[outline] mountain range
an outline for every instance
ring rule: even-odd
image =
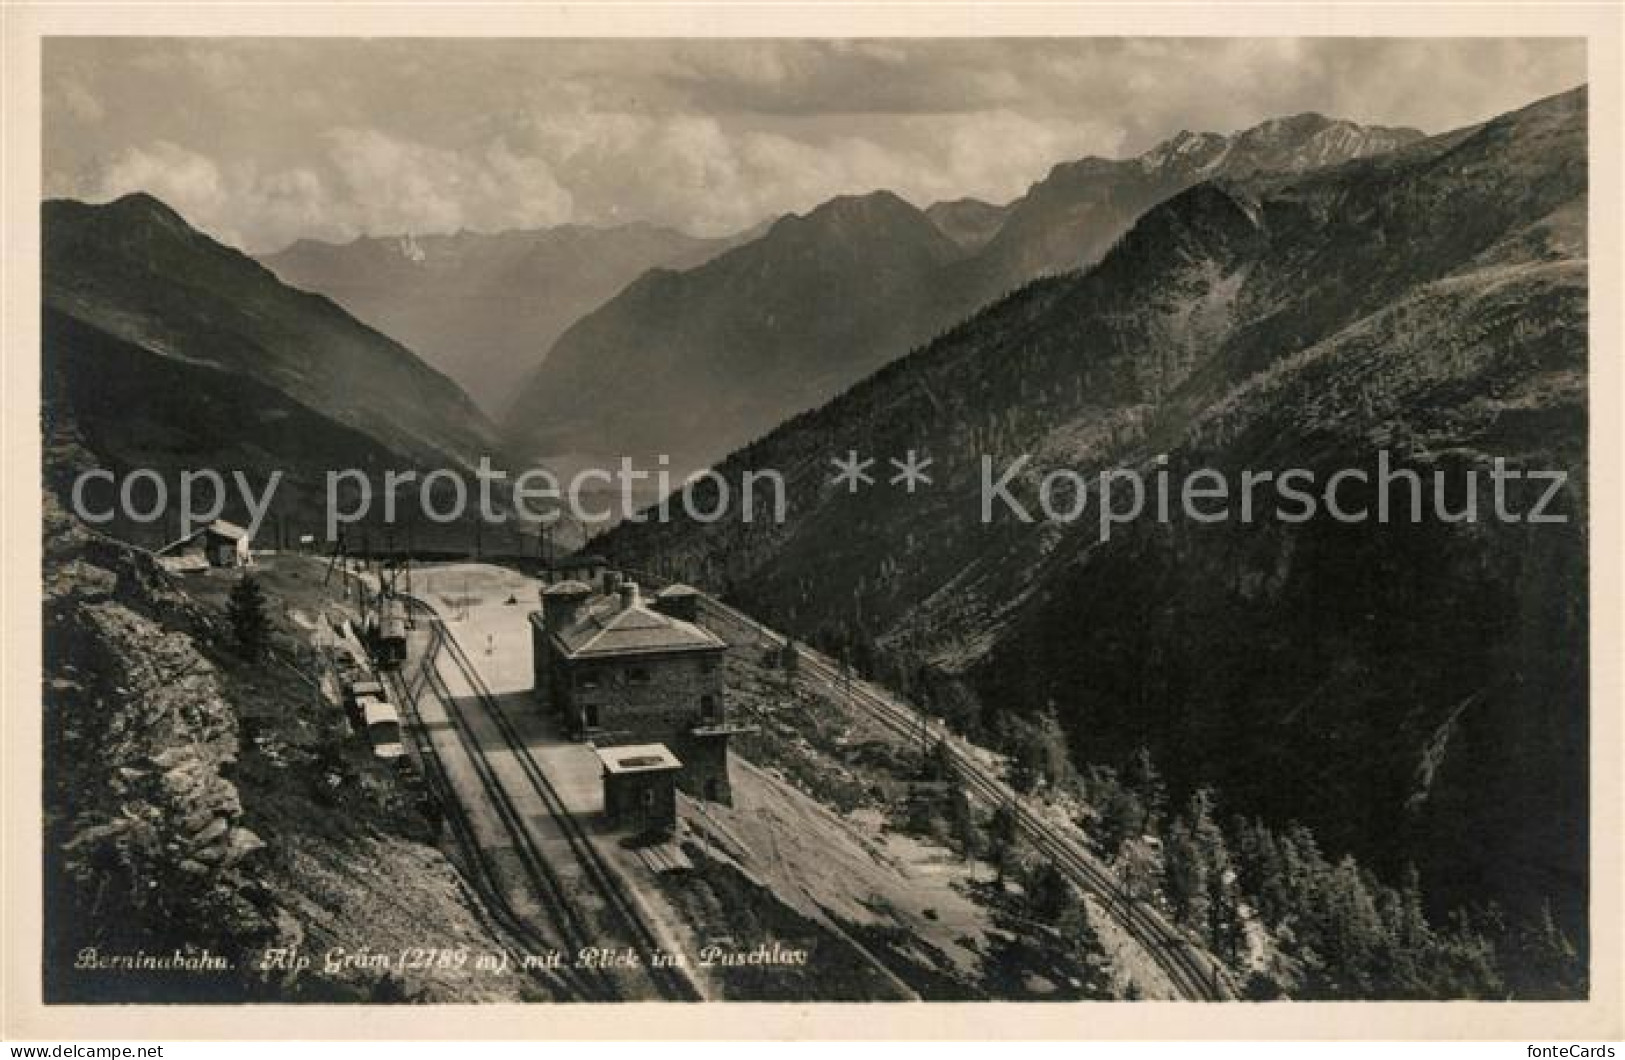
[[[699,238],[648,223],[600,228],[578,225],[487,234],[467,232],[447,235],[364,237],[342,244],[305,239],[259,259],[289,285],[326,295],[359,319],[394,337],[461,385],[492,417],[505,414],[516,389],[566,328],[652,267],[692,268],[732,245],[736,240]]]
[[[1325,842],[1396,874],[1416,864],[1440,903],[1493,901],[1524,914],[1547,905],[1574,937],[1584,935],[1586,863],[1586,818],[1586,97],[1583,88],[1473,127],[1431,137],[1299,115],[1227,137],[1184,134],[1133,160],[1070,162],[1007,207],[958,203],[919,210],[889,192],[838,198],[725,249],[654,232],[620,236],[673,254],[563,332],[497,428],[459,386],[399,342],[196,230],[152,197],[44,205],[44,396],[48,483],[91,460],[113,467],[291,469],[297,515],[309,513],[327,468],[468,467],[481,454],[669,453],[679,465],[777,469],[789,481],[789,521],[627,524],[599,543],[629,567],[692,580],[942,702],[973,703],[969,725],[1054,709],[1081,759],[1111,762],[1146,744],[1179,787],[1215,786],[1238,812],[1311,822]],[[1485,471],[1498,456],[1517,468],[1563,470],[1559,527],[1497,522],[1133,523],[1103,541],[1093,524],[978,517],[984,455],[1001,468],[1027,457],[1010,490],[1031,508],[1048,471],[1306,469],[1322,479],[1380,450],[1417,473]],[[452,237],[365,245],[381,274],[486,254],[492,276],[523,274],[526,239]],[[830,457],[852,450],[879,459],[927,454],[932,482],[914,494],[886,484],[851,493],[830,484]],[[325,252],[306,244],[296,256],[315,274]]]
[[[678,467],[700,466],[777,425],[787,415],[831,398],[848,384],[929,335],[954,313],[937,301],[934,278],[963,252],[920,211],[889,191],[835,199],[808,213],[781,218],[760,238],[688,271],[652,270],[565,332],[517,399],[504,424],[515,445],[544,457],[566,454],[632,455],[652,464],[655,454],[667,454]]]
[[[646,461],[664,453],[681,467],[703,467],[797,413],[816,406],[1004,292],[1043,274],[1090,264],[1148,207],[1203,179],[1296,171],[1388,150],[1420,138],[1415,130],[1370,127],[1308,114],[1272,121],[1229,136],[1185,133],[1132,160],[1086,159],[1058,167],[1020,199],[1002,208],[966,199],[919,210],[889,192],[838,198],[802,216],[785,217],[756,239],[692,270],[653,270],[565,332],[530,377],[503,423],[514,447],[545,458],[568,454],[630,455]]]
[[[1148,208],[1120,238],[1078,240],[1062,256],[1081,262],[1109,244],[1098,264],[1034,281],[723,461],[718,472],[732,483],[749,469],[774,468],[788,479],[788,521],[655,521],[620,526],[599,544],[627,566],[714,587],[762,618],[856,660],[941,703],[971,701],[967,727],[994,727],[998,713],[1054,710],[1083,760],[1111,763],[1145,745],[1182,790],[1212,784],[1236,812],[1311,824],[1333,853],[1351,851],[1394,876],[1417,865],[1440,907],[1492,901],[1523,916],[1550,909],[1573,937],[1584,937],[1586,909],[1586,93],[1582,88],[1482,124],[1340,162],[1344,137],[1317,122],[1326,153],[1288,153],[1280,170],[1228,162],[1238,145],[1180,137],[1146,159],[1175,159],[1193,183]],[[1419,476],[1446,474],[1457,506],[1468,474],[1487,475],[1495,462],[1567,476],[1552,505],[1562,525],[1423,517],[1415,522],[1143,519],[1102,537],[1094,485],[1084,521],[1022,520],[1002,508],[980,519],[985,469],[1019,467],[1009,491],[1035,512],[1044,475],[1067,470],[1090,480],[1109,467],[1185,472],[1305,469],[1320,483],[1345,467],[1372,468],[1378,449]],[[877,487],[854,491],[833,482],[831,458],[852,450],[877,460]],[[928,455],[932,483],[916,492],[885,484],[886,458]],[[981,254],[1014,240],[1021,214],[1051,194],[1034,189]],[[1054,189],[1093,180],[1090,163],[1051,174]],[[1346,503],[1379,501],[1368,481]],[[1299,119],[1260,128],[1289,134]],[[1403,504],[1405,484],[1381,491]]]

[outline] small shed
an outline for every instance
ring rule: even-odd
[[[188,572],[213,567],[243,567],[252,564],[250,533],[244,528],[225,520],[216,520],[163,547],[158,553],[160,563],[171,572]]]
[[[671,834],[676,824],[676,781],[683,764],[664,744],[654,743],[597,748],[596,753],[601,762],[606,816],[614,824],[638,834]]]

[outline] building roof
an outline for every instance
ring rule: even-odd
[[[665,599],[687,597],[695,597],[700,595],[698,590],[688,585],[681,583],[673,583],[655,594],[655,599]]]
[[[718,637],[702,627],[659,612],[638,601],[627,604],[617,594],[598,598],[585,608],[575,622],[557,630],[552,639],[569,659],[579,659],[687,651],[720,650],[727,646]]]
[[[245,528],[223,519],[217,519],[166,545],[158,550],[157,555],[165,555],[181,548],[206,535],[223,537],[233,541],[246,540],[250,537]]]
[[[246,539],[250,536],[247,529],[234,523],[221,519],[217,519],[204,528],[208,532],[234,540]]]
[[[542,595],[546,596],[555,595],[591,595],[592,591],[591,587],[582,582],[574,580],[565,580],[546,586],[542,591]]]
[[[177,548],[186,542],[179,542],[164,548],[166,549],[158,554],[158,561],[164,569],[174,573],[188,573],[208,570],[210,566],[209,562],[201,553],[179,554],[171,554],[169,550]]]
[[[644,744],[594,748],[606,772],[618,775],[649,772],[678,770],[682,768],[682,763],[663,743]]]

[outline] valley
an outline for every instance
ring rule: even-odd
[[[913,201],[888,189],[842,194],[718,237],[639,222],[300,241],[257,260],[209,236],[151,194],[43,204],[42,349],[48,994],[69,1001],[1388,1000],[1583,998],[1590,991],[1588,94],[1584,86],[1438,134],[1298,112],[1225,134],[1181,132],[1129,157],[1062,161],[1015,198]],[[784,518],[710,519],[716,478],[681,486],[669,516],[601,525],[560,499],[544,519],[435,518],[485,463],[568,475],[625,457],[646,468],[783,481]],[[1361,468],[1341,500],[1402,519],[1144,517],[1099,523],[1113,474],[1344,478]],[[89,517],[75,486],[93,468],[106,474],[89,507],[110,509],[132,471],[172,483],[201,467],[280,485],[266,512],[234,494],[195,538],[161,515]],[[128,987],[71,966],[82,948],[226,958],[222,975]],[[1479,477],[1512,468],[1511,507],[1552,518],[1458,516]],[[332,476],[344,468],[343,513],[392,473],[407,512],[335,520]],[[987,467],[1007,468],[1008,505],[986,504]],[[407,963],[365,955],[409,950],[476,956]],[[839,470],[863,456],[868,482]]]

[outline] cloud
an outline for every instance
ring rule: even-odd
[[[221,224],[231,206],[224,176],[212,159],[168,141],[159,141],[147,147],[129,149],[118,155],[100,176],[89,194],[96,199],[112,199],[132,191],[149,191],[204,223]]]
[[[1020,42],[933,40],[772,41],[771,46],[741,47],[737,41],[696,41],[679,43],[659,75],[663,82],[679,91],[688,104],[714,113],[747,112],[771,115],[952,113],[1016,105],[1035,96],[1016,59],[1025,48]]]
[[[367,233],[436,232],[470,229],[486,231],[550,226],[570,219],[572,199],[542,160],[516,155],[503,141],[492,142],[483,152],[468,154],[434,149],[365,129],[335,128],[323,134],[327,150],[309,165],[264,172],[247,160],[222,165],[201,152],[164,140],[122,151],[94,173],[79,179],[66,193],[93,201],[106,201],[136,190],[150,192],[179,210],[188,220],[221,240],[254,252],[275,249],[303,236],[343,241]]]
[[[94,125],[101,122],[105,116],[105,109],[98,99],[80,81],[69,78],[62,81],[53,100],[71,120],[81,125]]]
[[[205,155],[165,140],[147,146],[129,149],[116,156],[102,171],[86,179],[74,191],[76,196],[92,201],[107,201],[133,191],[148,191],[180,211],[190,222],[229,244],[254,248],[257,239],[268,235],[273,239],[291,239],[302,233],[330,228],[329,199],[321,179],[313,170],[301,168],[261,175],[250,163],[224,168]]]
[[[366,233],[441,232],[468,229],[484,231],[550,226],[569,220],[573,196],[554,178],[551,167],[543,158],[517,155],[503,140],[492,141],[480,152],[457,152],[393,138],[374,129],[339,128],[327,131],[328,157],[339,178],[341,213],[345,226]]]
[[[44,46],[45,172],[48,195],[103,196],[139,187],[165,198],[212,234],[258,251],[304,236],[326,238],[644,220],[705,233],[727,232],[846,193],[888,188],[919,204],[967,195],[1002,201],[1018,195],[1057,163],[1089,155],[1134,155],[1182,129],[1229,131],[1307,109],[1358,121],[1443,130],[1475,122],[1585,80],[1585,42],[1556,39],[1153,39],[621,40],[54,38]]]
[[[705,235],[736,231],[776,214],[804,211],[837,194],[888,188],[923,206],[937,200],[972,195],[1003,201],[1017,196],[1058,161],[1092,153],[1113,153],[1122,145],[1122,130],[1107,123],[1058,117],[1042,120],[1007,109],[963,115],[924,114],[889,119],[863,131],[847,131],[850,121],[797,130],[798,135],[770,128],[736,128],[715,116],[593,112],[539,115],[520,135],[528,149],[553,160],[554,171],[572,195],[577,219],[598,222],[649,216]]]

